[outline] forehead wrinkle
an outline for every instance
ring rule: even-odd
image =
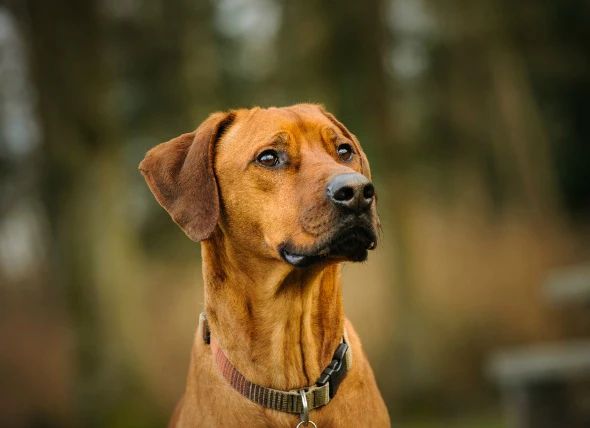
[[[281,110],[281,112],[285,120],[285,125],[294,132],[291,133],[295,134],[300,133],[304,135],[307,129],[304,118],[295,111],[291,109]]]
[[[340,138],[347,138],[321,113],[302,108],[280,108],[272,107],[267,109],[256,108],[249,110],[238,111],[238,116],[235,123],[228,130],[220,142],[223,151],[246,150],[258,150],[263,146],[271,144],[276,139],[282,139],[287,147],[296,148],[300,145],[319,146],[326,152],[331,153],[333,149],[335,141]]]
[[[331,156],[334,150],[336,140],[343,138],[331,125],[324,124],[319,121],[302,118],[298,118],[297,122],[288,124],[292,131],[287,134],[300,144],[295,144],[295,146],[305,146],[311,149],[320,148],[326,153]]]

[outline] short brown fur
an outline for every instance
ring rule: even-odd
[[[354,329],[344,316],[341,292],[340,259],[315,264],[306,268],[295,268],[281,259],[278,248],[287,240],[299,248],[310,248],[330,233],[336,219],[325,201],[325,183],[336,174],[359,172],[370,178],[368,162],[357,140],[341,123],[317,105],[301,104],[286,108],[239,110],[211,115],[195,132],[183,135],[150,150],[139,167],[155,197],[192,240],[201,241],[205,292],[205,308],[213,336],[235,367],[253,383],[285,391],[313,385],[329,363],[346,327],[353,355],[352,367],[333,400],[327,406],[311,411],[310,418],[319,428],[358,425],[380,428],[390,426],[388,413],[377,387],[373,374]],[[213,360],[209,346],[196,336],[193,348],[186,390],[170,422],[170,427],[295,427],[299,421],[298,416],[264,408],[235,392],[221,375]],[[265,169],[253,161],[262,149],[279,146],[289,154],[289,164],[279,171]],[[358,155],[347,163],[339,161],[334,144],[343,141],[351,144]],[[373,203],[372,216],[377,227],[377,218]]]

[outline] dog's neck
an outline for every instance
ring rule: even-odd
[[[340,268],[337,264],[307,269],[297,269],[277,260],[256,258],[250,251],[239,249],[218,232],[210,239],[202,243],[203,272],[205,283],[205,306],[213,337],[237,369],[251,382],[276,389],[289,390],[313,385],[329,362],[343,334],[344,318],[341,290]]]

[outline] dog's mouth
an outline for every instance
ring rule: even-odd
[[[361,262],[366,260],[368,256],[368,251],[376,248],[377,237],[372,227],[362,224],[350,225],[339,228],[335,233],[312,248],[305,249],[301,248],[297,248],[290,243],[281,245],[279,252],[283,260],[292,265],[299,268],[307,267],[313,264],[325,261],[346,261]]]

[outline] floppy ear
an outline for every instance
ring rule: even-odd
[[[328,112],[321,106],[319,106],[322,112],[333,124],[337,126],[340,130],[347,138],[351,139],[355,146],[361,157],[361,171],[363,175],[370,179],[371,175],[369,163],[367,158],[365,154],[360,145],[360,143],[354,134],[351,133],[340,121],[336,119],[334,115]]]
[[[151,149],[140,164],[139,168],[153,194],[161,206],[166,209],[176,223],[181,227],[188,237],[195,241],[201,241],[209,238],[215,229],[219,216],[219,196],[213,166],[215,143],[234,120],[235,112],[213,114],[199,126],[197,130],[180,136]]]

